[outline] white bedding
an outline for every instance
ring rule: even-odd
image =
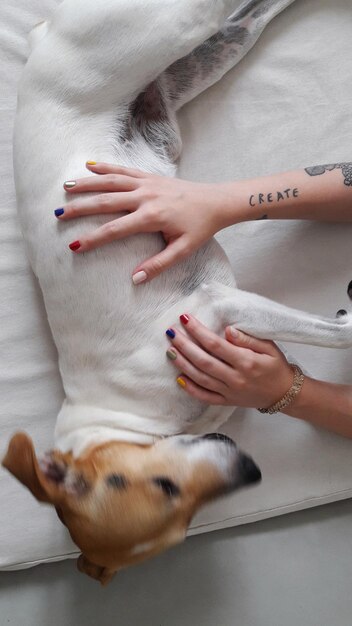
[[[349,0],[298,0],[270,25],[249,55],[217,85],[182,111],[180,117],[184,140],[184,151],[180,166],[180,177],[211,181],[236,179],[318,164],[352,160],[352,117],[350,112],[352,39],[352,8]],[[39,450],[50,448],[55,419],[63,398],[54,347],[47,324],[40,292],[27,262],[16,217],[11,158],[11,134],[16,101],[16,84],[27,54],[26,33],[39,21],[48,17],[58,0],[2,0],[0,11],[1,94],[0,103],[1,194],[0,265],[1,296],[0,311],[0,453],[14,430],[25,429],[31,434]],[[194,520],[192,533],[222,528],[350,497],[352,493],[352,442],[323,432],[283,415],[263,416],[254,411],[238,411],[226,428],[257,461],[263,471],[263,482],[260,486],[215,503]],[[237,226],[221,233],[219,237],[231,259],[240,286],[293,306],[332,316],[341,308],[350,308],[346,287],[352,278],[352,225],[266,221]],[[39,504],[5,472],[0,471],[0,569],[14,569],[74,555],[76,550],[53,510]],[[342,351],[296,346],[289,349],[313,375],[332,381],[351,383],[351,350]]]

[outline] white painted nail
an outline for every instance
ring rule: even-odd
[[[74,187],[76,185],[76,181],[67,181],[64,183],[64,187],[68,189],[70,189]]]
[[[143,282],[147,279],[147,275],[145,271],[140,271],[138,272],[132,276],[132,280],[135,285],[137,285]]]

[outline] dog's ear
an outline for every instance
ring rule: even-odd
[[[26,486],[39,501],[49,503],[54,503],[58,494],[57,485],[48,479],[40,468],[34,449],[33,443],[26,433],[20,432],[14,435],[10,441],[7,452],[2,462],[3,467],[13,474],[22,484]]]
[[[86,574],[92,578],[100,582],[102,586],[106,586],[112,579],[116,571],[108,568],[97,565],[93,563],[83,554],[81,554],[77,562],[77,566],[79,571]]]

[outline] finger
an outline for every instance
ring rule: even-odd
[[[78,241],[69,244],[69,248],[76,253],[82,253],[100,247],[104,245],[140,232],[144,229],[144,222],[137,213],[134,213],[109,222],[108,222],[94,231],[80,237]]]
[[[128,176],[113,174],[103,174],[100,176],[94,176],[67,181],[64,182],[64,187],[65,191],[71,194],[93,192],[134,191],[138,186],[138,179]]]
[[[152,175],[143,171],[131,168],[124,167],[119,165],[110,164],[103,162],[86,161],[86,168],[95,173],[100,174],[120,174],[125,176],[129,176],[135,178],[146,178]]]
[[[220,381],[199,370],[179,352],[173,347],[168,350],[166,354],[176,368],[199,386],[207,390],[222,394],[220,393],[226,386]]]
[[[231,375],[233,371],[228,365],[207,352],[197,345],[179,330],[169,329],[166,333],[172,341],[173,345],[183,356],[189,362],[197,369],[204,374],[219,381],[223,384],[226,384],[226,381],[231,379]]]
[[[226,405],[226,399],[220,394],[209,391],[203,388],[196,384],[187,377],[183,375],[177,378],[177,382],[183,390],[187,392],[191,396],[195,398],[201,402],[211,405]]]
[[[187,314],[180,315],[180,320],[186,329],[188,334],[193,337],[204,350],[232,367],[236,366],[237,361],[239,361],[242,355],[239,354],[239,348],[235,348],[225,339],[223,339],[213,332],[192,316]]]
[[[164,250],[153,257],[143,262],[134,269],[132,277],[134,284],[139,284],[148,280],[151,280],[162,273],[164,271],[185,258],[190,254],[190,249],[186,237],[182,236],[169,243]]]
[[[246,334],[240,331],[233,326],[228,326],[225,330],[225,336],[228,342],[239,347],[248,349],[260,354],[266,354],[270,356],[276,355],[278,350],[274,342],[267,340],[262,340]]]
[[[139,201],[137,195],[132,192],[113,192],[106,194],[83,197],[68,204],[61,208],[55,210],[54,213],[59,220],[66,220],[88,215],[117,213],[122,211],[131,212],[137,209],[139,205]]]

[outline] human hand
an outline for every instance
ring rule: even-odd
[[[146,233],[161,232],[167,245],[163,251],[149,259],[144,260],[133,270],[133,281],[137,284],[151,279],[192,253],[223,227],[223,212],[225,207],[231,200],[228,184],[203,184],[155,175],[110,164],[87,162],[87,168],[96,175],[74,181],[65,181],[64,188],[70,196],[92,192],[99,195],[85,195],[71,201],[63,207],[54,211],[59,220],[68,220],[86,215],[126,213],[128,214],[114,219],[93,232],[81,235],[75,245],[70,244],[71,249],[78,253],[85,252],[116,240],[141,232]]]
[[[212,405],[225,405],[245,407],[269,407],[282,398],[291,386],[293,381],[292,369],[283,354],[273,342],[256,339],[229,326],[225,331],[225,338],[221,338],[199,322],[195,317],[184,314],[180,319],[187,332],[171,329],[166,332],[173,345],[166,353],[181,374],[177,381],[188,394],[203,402]]]

